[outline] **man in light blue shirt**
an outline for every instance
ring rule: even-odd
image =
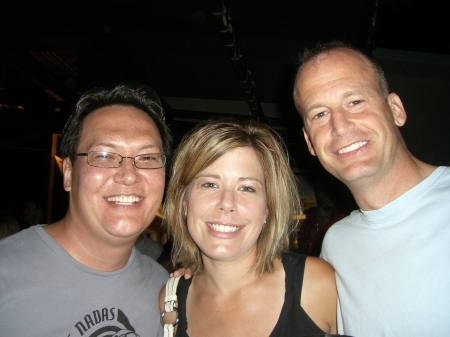
[[[311,154],[317,156],[325,169],[349,187],[360,209],[334,225],[328,232],[323,243],[322,256],[335,267],[339,299],[338,321],[340,333],[361,337],[382,336],[450,336],[450,261],[450,168],[428,165],[414,157],[408,150],[399,130],[406,120],[406,112],[398,95],[390,93],[383,71],[375,62],[360,52],[346,45],[334,42],[304,53],[303,62],[298,71],[294,89],[294,102],[304,121],[304,136]]]

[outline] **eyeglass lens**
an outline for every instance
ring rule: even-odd
[[[87,154],[88,163],[93,166],[107,168],[119,167],[123,164],[123,159],[126,158],[134,159],[134,163],[137,168],[147,169],[160,168],[165,165],[166,157],[161,154],[145,154],[139,155],[135,157],[124,157],[118,154],[109,152],[102,152],[92,151]]]

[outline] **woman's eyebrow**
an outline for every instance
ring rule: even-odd
[[[259,179],[255,177],[240,177],[239,180],[241,181],[245,181],[249,180],[251,181],[255,181],[261,184],[262,186],[263,184],[263,182]]]

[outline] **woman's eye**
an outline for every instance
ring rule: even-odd
[[[214,183],[208,183],[210,182],[202,184],[203,187],[212,188],[216,187],[216,184]]]
[[[241,187],[241,190],[245,192],[255,192],[255,189],[249,186],[243,186],[245,187]]]
[[[354,106],[359,104],[363,101],[359,100],[355,100],[354,102],[353,100],[350,104],[350,106]]]

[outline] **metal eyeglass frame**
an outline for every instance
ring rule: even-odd
[[[90,166],[101,168],[116,168],[121,167],[125,158],[133,159],[133,164],[136,168],[141,169],[156,169],[163,168],[165,165],[167,160],[167,156],[163,154],[159,153],[142,154],[132,157],[123,156],[117,153],[105,151],[88,151],[90,152],[82,153],[77,153],[76,156],[85,156],[87,157],[87,161]],[[102,153],[113,154],[118,156],[122,159],[119,161],[117,166],[97,166],[90,163],[89,158],[89,154],[92,153]],[[150,168],[140,167],[136,165],[136,158],[141,156],[145,156],[146,155],[160,155],[161,157],[162,165],[163,166]]]

